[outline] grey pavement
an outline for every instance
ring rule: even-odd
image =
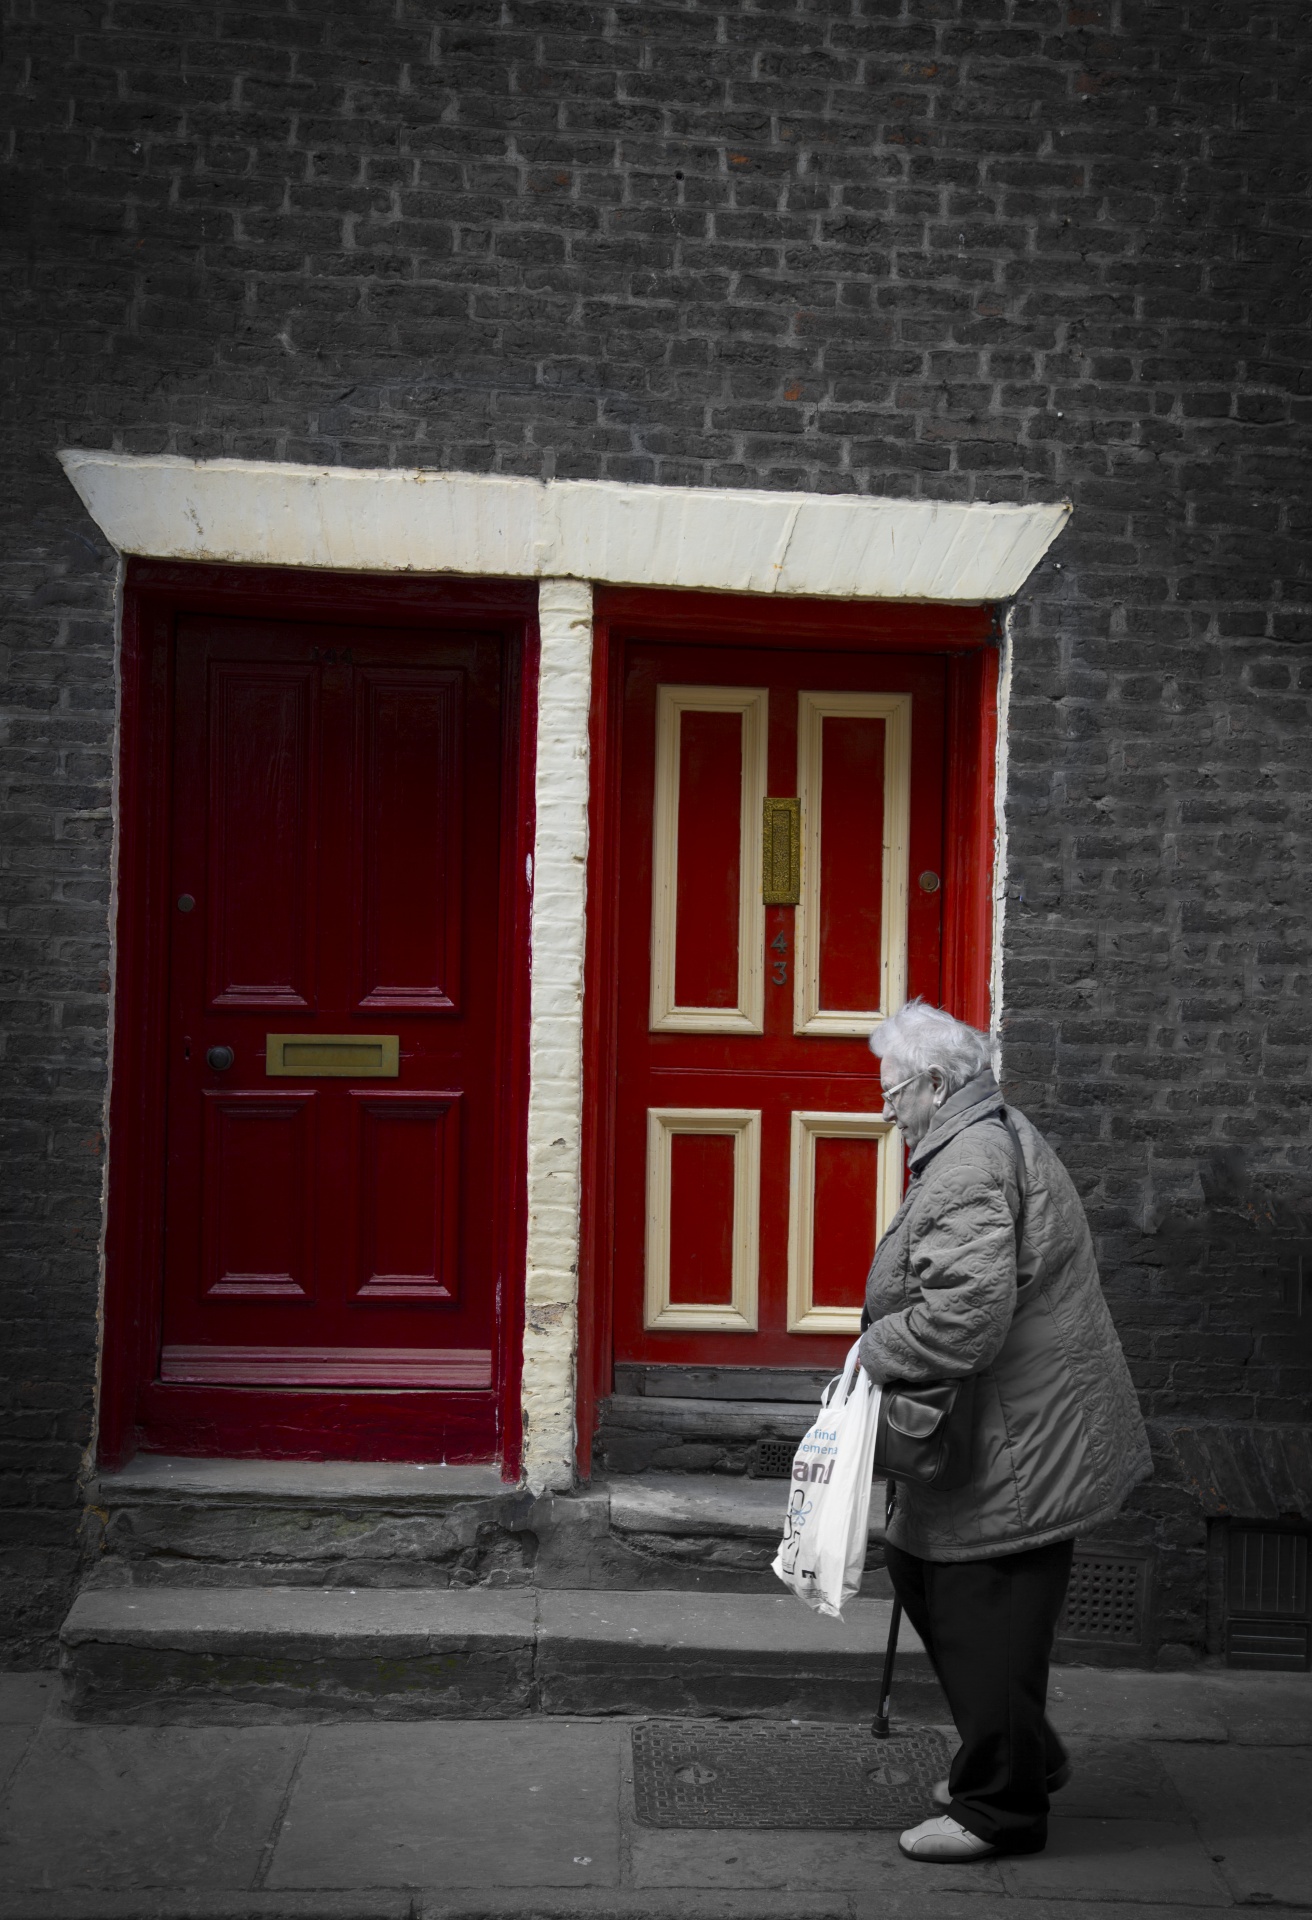
[[[1244,1905],[1312,1909],[1312,1676],[1055,1671],[1052,1711],[1072,1745],[1076,1778],[1054,1805],[1050,1845],[1042,1856],[949,1869],[913,1865],[898,1855],[895,1832],[651,1828],[635,1818],[629,1718],[522,1717],[502,1720],[344,1721],[306,1725],[87,1725],[63,1719],[54,1675],[0,1675],[0,1920],[514,1920],[607,1920],[744,1920],[797,1914],[827,1920],[1062,1920],[1090,1905],[1106,1920],[1184,1920]]]

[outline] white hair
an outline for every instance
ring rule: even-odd
[[[918,998],[910,1001],[876,1027],[868,1042],[872,1052],[881,1060],[895,1060],[899,1076],[940,1068],[944,1074],[948,1093],[954,1092],[991,1064],[989,1040],[985,1034]]]

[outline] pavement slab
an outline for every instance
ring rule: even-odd
[[[679,1889],[671,1893],[630,1889],[561,1893],[543,1890],[527,1897],[508,1892],[464,1896],[427,1894],[421,1900],[415,1920],[1070,1920],[1070,1905],[1063,1900],[1029,1899],[1022,1908],[1007,1895],[937,1891],[915,1882],[893,1888],[879,1879],[859,1893],[827,1893],[820,1890],[800,1901],[796,1892],[765,1889],[745,1891]],[[1214,1920],[1216,1907],[1110,1902],[1097,1907],[1097,1920]]]
[[[1219,1871],[1239,1901],[1312,1908],[1312,1747],[1265,1752],[1234,1747],[1163,1749],[1164,1762],[1196,1820]]]
[[[1312,1746],[1312,1674],[1233,1672],[1210,1673],[1202,1680],[1200,1690],[1224,1720],[1231,1740],[1240,1744],[1259,1746]]]
[[[439,1888],[616,1886],[620,1880],[619,1751],[629,1732],[622,1724],[522,1720],[320,1728],[312,1732],[266,1880],[270,1888],[409,1886]]]
[[[0,1795],[4,1791],[34,1736],[34,1730],[30,1725],[0,1724]]]
[[[1186,1821],[1191,1817],[1157,1750],[1143,1742],[1077,1738],[1068,1744],[1074,1774],[1069,1784],[1051,1800],[1054,1818],[1126,1819]]]
[[[58,1675],[49,1669],[40,1671],[0,1673],[0,1726],[33,1725],[41,1719],[49,1706],[57,1700],[59,1693]]]
[[[0,1822],[0,1882],[8,1887],[113,1889],[251,1887],[305,1735],[286,1728],[215,1729],[82,1728],[48,1724],[39,1729],[13,1781]]]
[[[1087,1735],[1126,1740],[1171,1741],[1225,1741],[1227,1730],[1223,1701],[1207,1691],[1195,1674],[1152,1673],[1137,1670],[1054,1667],[1050,1676],[1049,1711],[1053,1724],[1064,1738]]]
[[[1136,1819],[1086,1819],[1055,1815],[1050,1820],[1047,1850],[1039,1855],[1009,1857],[1000,1863],[1004,1889],[1014,1897],[1096,1902],[1110,1900],[1185,1903],[1208,1908],[1231,1906],[1231,1895],[1190,1824]]]
[[[415,1920],[417,1902],[410,1892],[395,1890],[358,1890],[303,1893],[224,1890],[208,1892],[191,1889],[149,1888],[121,1892],[80,1890],[0,1892],[0,1920]]]
[[[630,1853],[632,1883],[638,1888],[769,1889],[788,1891],[805,1902],[810,1915],[810,1892],[862,1892],[876,1882],[882,1888],[904,1877],[912,1881],[918,1897],[935,1898],[947,1892],[1002,1894],[1005,1890],[996,1861],[987,1861],[952,1868],[907,1862],[897,1850],[897,1835],[891,1831],[829,1832],[738,1830],[657,1830],[644,1828],[633,1831]]]

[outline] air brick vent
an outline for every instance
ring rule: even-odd
[[[1144,1638],[1146,1563],[1136,1557],[1076,1553],[1066,1603],[1056,1636],[1063,1641],[1139,1647]]]
[[[756,1478],[790,1479],[798,1443],[790,1439],[763,1438],[757,1440],[751,1466],[751,1476]]]

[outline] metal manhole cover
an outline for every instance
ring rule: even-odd
[[[952,1753],[945,1735],[929,1730],[897,1731],[886,1741],[874,1741],[866,1727],[751,1722],[727,1723],[647,1722],[632,1729],[636,1815],[640,1823],[656,1827],[861,1829],[902,1828],[931,1815],[930,1788],[948,1772]]]

